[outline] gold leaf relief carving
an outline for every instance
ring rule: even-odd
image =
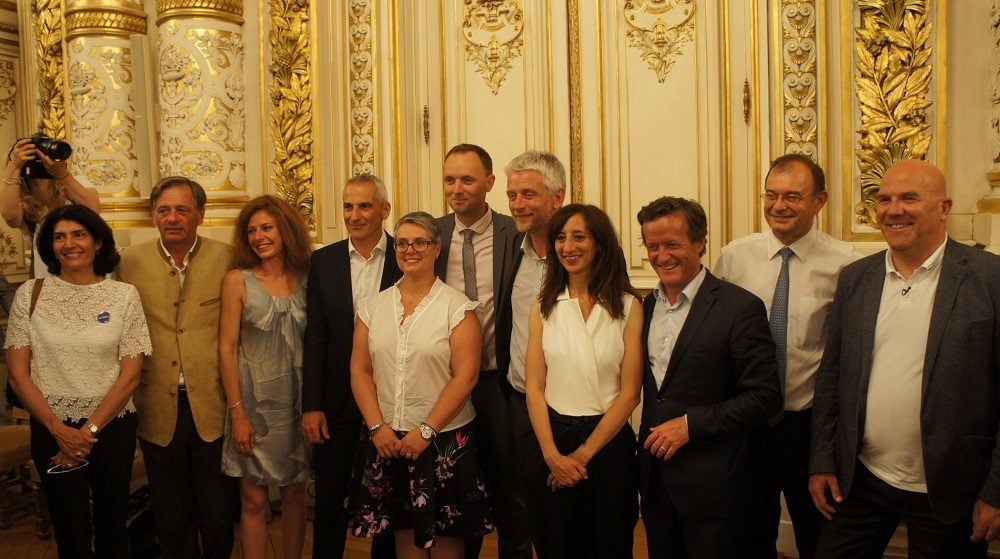
[[[352,167],[352,174],[367,173],[374,174],[375,146],[375,117],[373,109],[373,56],[371,4],[366,0],[351,0],[349,6],[349,26],[350,82],[349,86],[350,98],[350,112]]]
[[[933,104],[928,98],[931,78],[931,48],[929,44],[932,28],[927,19],[927,0],[858,0],[861,16],[861,25],[855,29],[855,57],[857,95],[860,111],[859,140],[856,152],[860,174],[862,201],[854,207],[858,223],[876,226],[875,199],[883,174],[892,164],[903,159],[924,159],[930,146],[931,137],[925,111]]]
[[[308,3],[303,0],[270,0],[271,25],[270,36],[272,62],[270,68],[274,80],[269,88],[272,113],[271,132],[275,155],[273,179],[276,193],[298,210],[311,230],[315,230],[314,199],[312,185],[313,172],[312,149],[313,143],[311,89],[309,30]]]
[[[15,75],[13,62],[6,60],[0,60],[0,125],[14,115],[14,101],[17,90],[17,85],[15,79]]]
[[[35,26],[36,55],[38,67],[38,105],[41,117],[39,129],[56,138],[66,138],[66,129],[64,100],[65,86],[63,79],[63,52],[62,29],[63,16],[61,0],[35,0]]]
[[[782,41],[782,82],[785,153],[801,153],[818,160],[817,129],[817,55],[816,32],[817,21],[815,1],[809,0],[784,0],[781,9]]]
[[[201,73],[194,59],[188,51],[178,45],[169,45],[160,55],[160,90],[162,109],[162,120],[170,128],[182,128],[194,114],[193,108],[201,101],[204,88]]]
[[[523,12],[517,0],[465,0],[465,14],[463,22],[463,36],[466,42],[465,50],[468,61],[476,64],[476,71],[481,74],[492,93],[496,95],[508,72],[512,67],[512,60],[520,56],[523,43],[521,36],[523,29]]]
[[[640,56],[655,73],[659,82],[664,83],[683,45],[693,41],[695,5],[693,0],[632,0],[624,3],[624,19],[629,28],[626,34],[629,46],[640,50]]]

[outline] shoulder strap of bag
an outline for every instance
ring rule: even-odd
[[[44,278],[38,278],[33,284],[32,293],[30,302],[29,315],[29,319],[33,314],[33,312],[36,306],[43,284]]]

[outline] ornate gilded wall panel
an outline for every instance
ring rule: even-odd
[[[271,117],[271,134],[275,155],[273,184],[275,193],[297,208],[313,232],[316,226],[312,185],[313,171],[312,88],[308,55],[310,51],[308,5],[304,0],[270,0],[270,20],[271,72],[273,81],[270,87]]]
[[[659,83],[664,83],[676,59],[681,53],[682,45],[693,42],[695,5],[694,0],[632,0],[624,3],[625,21],[628,26],[628,45],[639,50],[642,58],[656,75]]]
[[[350,0],[348,7],[349,24],[350,90],[351,164],[352,174],[367,173],[375,174],[376,138],[376,117],[374,109],[374,56],[373,52],[374,38],[372,7],[370,0]]]
[[[523,44],[522,34],[524,25],[524,15],[518,0],[495,0],[487,2],[479,0],[465,0],[465,10],[462,24],[467,60],[475,64],[476,69],[495,96],[498,92],[512,66],[512,61],[521,55]]]
[[[16,78],[16,70],[13,60],[0,60],[0,125],[13,121],[15,117],[15,94],[17,93]]]
[[[933,103],[931,98],[932,60],[932,24],[928,16],[930,0],[858,0],[861,24],[854,28],[854,66],[860,121],[857,129],[858,139],[855,154],[857,158],[861,199],[853,208],[858,224],[876,225],[875,199],[883,174],[893,163],[905,159],[926,157],[931,144],[932,132],[927,113]]]
[[[224,19],[192,18],[169,18],[160,25],[160,41],[158,45],[158,81],[161,112],[160,158],[159,169],[161,176],[183,175],[198,179],[209,191],[245,191],[245,124],[244,39],[241,27]]]
[[[818,142],[818,81],[817,8],[815,0],[782,0],[778,12],[780,35],[778,67],[780,68],[782,101],[780,111],[780,124],[776,132],[781,133],[781,141],[778,147],[780,153],[804,153],[822,164]]]
[[[63,60],[63,17],[62,0],[35,0],[34,36],[38,73],[37,105],[39,110],[39,128],[55,138],[66,138],[66,129],[64,99],[66,90]]]

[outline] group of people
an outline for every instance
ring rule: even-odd
[[[305,481],[315,478],[314,557],[342,557],[348,531],[372,538],[372,557],[478,557],[484,535],[497,528],[499,557],[630,557],[640,511],[651,558],[775,557],[781,494],[785,495],[800,558],[880,557],[900,520],[906,522],[913,557],[985,557],[987,542],[1000,537],[1000,365],[1000,258],[948,239],[946,225],[951,206],[940,170],[923,161],[902,161],[886,171],[877,200],[877,217],[889,249],[866,258],[814,227],[827,198],[823,170],[805,155],[782,155],[770,165],[761,199],[769,229],[726,245],[712,273],[703,265],[709,222],[700,204],[667,195],[642,206],[637,217],[647,258],[659,281],[645,300],[632,285],[620,239],[609,216],[594,205],[566,203],[566,169],[552,153],[527,150],[504,167],[510,216],[496,212],[485,200],[495,183],[492,159],[479,145],[457,144],[444,157],[443,186],[452,213],[440,218],[416,211],[399,218],[391,235],[382,228],[391,211],[385,184],[372,174],[356,175],[341,190],[346,239],[311,252],[308,230],[295,209],[272,195],[250,200],[238,216],[231,246],[197,235],[205,216],[206,192],[192,179],[172,176],[157,183],[149,198],[159,237],[118,252],[110,229],[63,166],[19,141],[12,151],[0,199],[4,219],[18,226],[30,217],[7,197],[54,193],[29,229],[50,277],[26,281],[14,298],[5,348],[12,388],[31,415],[32,452],[49,499],[60,556],[126,557],[125,510],[136,439],[146,464],[157,530],[165,557],[230,557],[236,517],[244,556],[263,556],[269,486],[280,487],[284,556],[301,556],[305,530]],[[52,170],[52,179],[22,179],[18,166],[36,156]],[[637,432],[628,422],[643,400]],[[239,514],[232,508],[238,478]]]

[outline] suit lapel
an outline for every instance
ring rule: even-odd
[[[933,305],[927,342],[922,380],[922,391],[926,390],[929,378],[934,369],[937,357],[950,317],[955,305],[960,286],[966,273],[966,265],[969,261],[959,253],[960,249],[954,241],[949,240],[940,265],[942,266]]]
[[[861,294],[862,298],[861,317],[861,377],[858,383],[858,389],[861,397],[858,402],[866,402],[870,378],[877,320],[880,306],[885,279],[885,259],[873,259],[872,269],[862,274],[862,287]],[[862,415],[865,410],[861,410]]]
[[[399,276],[399,272],[394,245],[394,238],[387,234],[387,239],[384,263],[380,284],[380,291],[384,290],[393,285]]]
[[[440,218],[439,222],[441,229],[441,251],[435,265],[435,273],[442,281],[446,281],[447,265],[449,256],[451,240],[454,232],[456,216],[452,213]]]
[[[707,272],[705,278],[694,299],[691,303],[691,308],[678,336],[677,341],[671,354],[670,359],[660,391],[661,395],[670,383],[688,347],[693,340],[712,309],[717,298],[716,292],[719,287],[719,281],[711,273]]]

